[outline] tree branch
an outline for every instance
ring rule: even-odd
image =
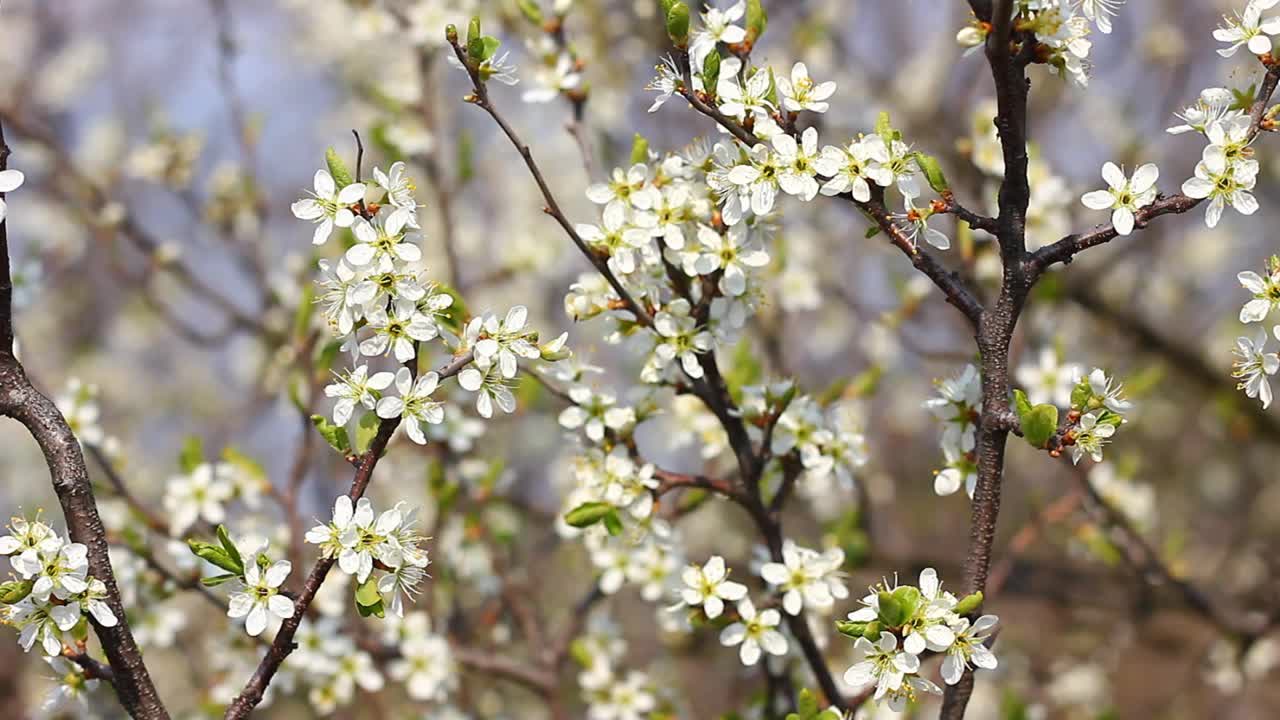
[[[0,416],[13,418],[26,427],[43,451],[71,540],[87,547],[89,574],[103,582],[106,589],[106,602],[117,619],[116,626],[106,628],[90,617],[115,677],[114,686],[122,706],[134,719],[167,720],[168,715],[156,691],[131,632],[109,559],[106,532],[98,513],[80,444],[54,403],[33,386],[13,353],[12,290],[7,241],[7,221],[0,224]],[[6,169],[9,152],[0,126],[0,170]]]
[[[1088,249],[1108,242],[1119,236],[1113,225],[1106,224],[1086,233],[1068,236],[1050,245],[1044,246],[1031,255],[1028,272],[1032,283],[1054,264],[1071,262],[1075,255]],[[1160,197],[1153,203],[1136,212],[1135,227],[1143,228],[1154,219],[1165,215],[1186,213],[1203,203],[1204,199],[1196,199],[1180,193]],[[1260,132],[1267,107],[1280,82],[1280,65],[1268,67],[1256,100],[1250,108],[1251,126],[1248,137],[1252,141]]]
[[[1108,539],[1120,552],[1125,561],[1144,582],[1154,587],[1164,585],[1173,588],[1189,608],[1226,634],[1240,639],[1247,647],[1271,629],[1280,617],[1274,610],[1271,614],[1248,613],[1224,610],[1207,594],[1192,583],[1175,576],[1156,551],[1142,536],[1125,515],[1117,510],[1102,497],[1089,479],[1086,469],[1072,468],[1073,478],[1086,499],[1085,508],[1097,522],[1108,530]]]
[[[905,254],[913,266],[928,277],[944,294],[948,302],[961,311],[975,328],[983,311],[981,301],[963,282],[958,274],[947,269],[927,250],[918,246],[898,226],[885,206],[883,189],[875,187],[868,202],[859,202],[848,194],[839,197],[854,204],[884,232],[892,244]],[[694,91],[689,56],[685,51],[681,56],[680,64],[684,73],[683,84],[676,89],[695,110],[715,121],[749,149],[760,143],[759,139],[737,120],[725,115],[717,108],[703,99]],[[971,224],[984,230],[989,224],[975,214],[969,213]],[[954,213],[958,205],[949,210]]]
[[[309,607],[335,562],[337,557],[322,557],[314,565],[294,603],[294,614],[283,622],[266,654],[241,692],[228,708],[223,720],[241,720],[247,717],[260,702],[275,674],[288,655],[296,648],[293,638]],[[400,422],[399,417],[382,420],[368,450],[360,456],[348,495],[353,502],[362,497],[367,489],[374,470]],[[473,361],[473,355],[468,352],[436,370],[441,380],[455,375]]]
[[[486,84],[469,65],[466,51],[453,39],[451,44],[458,59],[471,77],[474,92],[467,99],[487,112],[521,155],[544,199],[545,204],[544,211],[555,219],[579,250],[608,282],[639,324],[649,326],[653,323],[650,313],[633,298],[609,267],[606,259],[590,249],[560,208],[529,148],[491,102]]]

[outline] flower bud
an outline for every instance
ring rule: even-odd
[[[7,582],[0,583],[0,604],[14,604],[24,599],[31,593],[34,583],[32,580],[16,580]]]
[[[677,48],[687,48],[690,23],[690,14],[688,5],[683,2],[677,2],[671,6],[666,15],[666,27],[669,37]]]
[[[987,35],[977,28],[972,26],[967,26],[959,31],[956,36],[957,43],[962,47],[969,48],[978,46],[984,43]]]

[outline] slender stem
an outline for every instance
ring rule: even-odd
[[[1085,507],[1092,517],[1107,530],[1107,537],[1120,552],[1125,561],[1144,582],[1157,587],[1162,585],[1173,588],[1189,608],[1228,635],[1238,638],[1248,647],[1274,627],[1280,616],[1273,614],[1269,616],[1225,610],[1209,595],[1193,584],[1176,576],[1163,561],[1157,551],[1148,543],[1125,515],[1117,510],[1100,495],[1084,470],[1072,467],[1074,479],[1087,501]]]
[[[453,49],[460,62],[467,68],[473,84],[473,93],[468,99],[489,114],[520,154],[540,190],[545,202],[544,211],[555,219],[581,252],[606,279],[638,323],[650,327],[653,322],[650,313],[633,298],[609,267],[606,259],[590,249],[560,208],[529,148],[491,102],[485,83],[468,63],[467,54],[461,46],[453,42]]]
[[[996,88],[998,113],[995,120],[1007,169],[999,192],[996,234],[1003,266],[1001,290],[994,304],[983,312],[975,336],[980,354],[982,409],[976,432],[977,482],[971,508],[970,538],[965,563],[966,593],[984,592],[990,568],[1001,501],[1011,391],[1009,353],[1013,333],[1032,284],[1025,269],[1027,253],[1025,247],[1026,215],[1030,195],[1028,175],[1027,126],[1028,83],[1025,72],[1034,43],[1032,38],[1017,37],[1012,28],[1012,0],[994,0],[992,11],[993,30],[988,37],[986,51]],[[967,671],[959,683],[946,688],[940,716],[944,720],[962,720],[973,688],[972,671]],[[1012,43],[1022,40],[1016,55],[1012,52]]]
[[[1119,236],[1113,225],[1107,224],[1085,233],[1070,235],[1054,243],[1041,248],[1031,255],[1028,269],[1033,281],[1056,263],[1069,264],[1075,255],[1088,249],[1109,242]],[[1178,193],[1158,198],[1153,204],[1141,208],[1135,215],[1135,228],[1145,228],[1152,220],[1165,215],[1187,213],[1200,205],[1205,201]],[[1251,125],[1248,136],[1251,141],[1260,133],[1268,105],[1280,82],[1280,65],[1268,68],[1255,101],[1250,109]]]

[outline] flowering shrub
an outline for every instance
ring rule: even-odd
[[[52,97],[0,105],[0,414],[15,419],[40,445],[63,517],[16,509],[0,548],[13,576],[0,589],[19,647],[43,656],[54,675],[43,709],[89,715],[112,693],[133,718],[243,717],[297,704],[308,713],[659,720],[676,717],[875,718],[885,713],[937,712],[946,720],[989,711],[991,688],[1004,688],[1002,717],[1098,709],[1053,690],[1030,694],[1019,643],[1068,657],[1066,630],[1020,621],[1006,586],[1014,561],[1054,525],[1074,559],[1126,565],[1152,587],[1168,586],[1222,637],[1213,683],[1238,689],[1280,612],[1238,612],[1224,589],[1202,590],[1147,537],[1158,530],[1155,489],[1135,478],[1160,371],[1125,373],[1123,360],[1083,329],[1032,312],[1068,296],[1150,346],[1160,334],[1105,302],[1107,266],[1089,262],[1103,244],[1136,243],[1161,218],[1203,208],[1205,228],[1250,228],[1267,180],[1258,141],[1278,128],[1280,0],[1241,0],[1211,36],[1221,57],[1249,56],[1233,87],[1209,87],[1166,130],[1195,153],[1178,190],[1138,144],[1100,167],[1106,187],[1076,193],[1034,142],[1031,80],[1064,97],[1088,97],[1094,54],[1131,29],[1125,0],[969,0],[947,62],[990,69],[995,101],[977,101],[973,123],[934,116],[927,124],[860,93],[827,63],[793,57],[763,2],[286,1],[361,108],[351,143],[337,138],[290,173],[310,187],[279,201],[258,177],[283,162],[246,113],[233,70],[236,44],[227,0],[216,0],[221,90],[231,111],[240,160],[197,185],[205,139],[161,124],[117,169],[191,210],[234,268],[215,268],[149,231],[126,196],[47,129],[67,107]],[[41,355],[71,350],[22,328],[38,320],[45,264],[57,275],[57,253],[9,249],[37,186],[76,216],[103,246],[119,239],[136,257],[118,263],[152,317],[251,381],[231,421],[188,429],[231,394],[220,370],[176,383],[187,415],[152,430],[155,441],[119,439],[114,408],[137,394],[111,379],[67,379],[53,401],[36,388],[56,380]],[[1235,366],[1200,368],[1198,355],[1162,348],[1215,392],[1224,406],[1272,431],[1270,381],[1280,356],[1267,350],[1269,316],[1280,306],[1280,257],[1238,273],[1241,324],[1263,324],[1235,341]],[[647,85],[625,81],[653,117],[597,134],[589,110],[614,114],[609,55],[580,38],[578,26],[636,23],[654,74]],[[918,550],[905,562],[870,517],[922,483],[910,513],[932,519],[967,501],[969,545],[908,543]],[[816,239],[825,212],[861,222],[867,243],[887,241],[898,286],[862,272],[845,276]],[[901,349],[933,294],[953,305],[932,397]],[[1026,499],[1024,476],[1070,478],[1058,497],[1012,538],[997,534],[1002,498]],[[892,481],[894,414],[907,413],[907,428],[935,446],[917,465],[933,467],[927,483]],[[675,668],[682,655],[730,665],[735,684],[714,710]],[[180,700],[154,659],[174,646],[193,659],[192,698]],[[865,328],[854,344],[868,362],[854,373],[837,330],[816,313],[829,304]],[[514,119],[565,107],[570,148]],[[137,488],[152,446],[176,447],[160,489]],[[670,116],[699,122],[698,136],[638,132]],[[533,204],[575,265],[534,239]],[[295,436],[259,434],[251,420],[289,416]],[[165,278],[211,313],[187,309],[153,279]],[[565,191],[561,167],[581,162],[588,179]],[[262,306],[244,310],[246,294],[225,272],[243,273]],[[850,597],[851,577],[881,577],[860,599]],[[793,363],[837,366],[833,383]],[[1073,213],[1105,223],[1072,234]]]

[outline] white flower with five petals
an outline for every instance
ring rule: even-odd
[[[1159,171],[1156,165],[1148,163],[1137,168],[1131,179],[1126,177],[1122,169],[1108,161],[1102,168],[1102,176],[1109,185],[1109,189],[1090,192],[1081,197],[1083,204],[1090,209],[1099,210],[1112,210],[1112,224],[1119,235],[1129,235],[1134,228],[1138,210],[1154,202],[1158,192],[1155,186],[1159,176]]]
[[[250,636],[257,637],[265,630],[270,616],[286,619],[293,616],[295,609],[293,601],[280,593],[280,588],[292,570],[290,561],[281,560],[273,563],[262,571],[256,561],[247,563],[241,590],[230,595],[227,615],[232,618],[245,618],[245,629]]]
[[[311,198],[300,199],[292,204],[292,212],[298,219],[314,221],[317,225],[313,237],[313,244],[322,245],[329,239],[335,227],[340,228],[352,227],[357,217],[350,207],[364,198],[365,186],[360,183],[352,183],[339,190],[332,176],[327,170],[321,169],[316,172],[313,179],[314,190]]]

